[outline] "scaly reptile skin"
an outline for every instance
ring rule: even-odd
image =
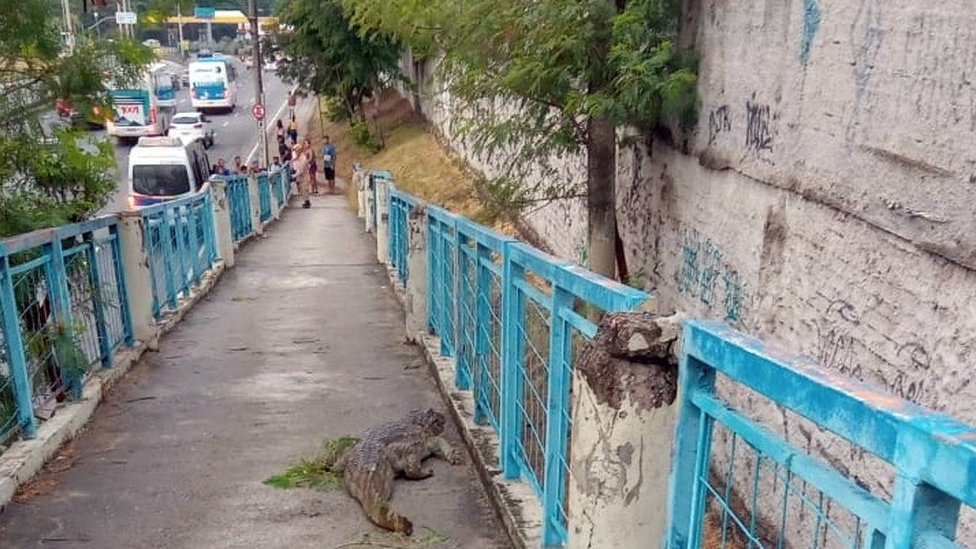
[[[422,479],[431,476],[433,472],[422,467],[422,460],[434,455],[455,464],[460,463],[460,455],[442,437],[445,421],[444,415],[432,409],[412,411],[403,419],[378,426],[366,432],[360,441],[346,451],[336,464],[334,470],[342,473],[347,492],[361,504],[369,520],[381,528],[410,535],[413,528],[411,521],[390,509],[389,502],[392,495],[394,480],[399,472],[409,479]]]

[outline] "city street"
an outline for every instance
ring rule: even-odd
[[[240,155],[245,159],[252,154],[259,156],[258,146],[259,138],[255,120],[251,114],[251,107],[254,103],[255,91],[255,77],[253,71],[245,71],[239,64],[237,107],[233,113],[207,114],[216,133],[215,144],[208,152],[211,163],[216,163],[217,159],[223,157],[230,165],[235,156]],[[282,117],[286,123],[288,114],[286,104],[289,87],[272,73],[265,71],[264,79],[268,125],[274,124],[276,117]],[[130,145],[116,145],[116,156],[119,174],[117,190],[100,213],[112,213],[126,208],[127,187],[126,174]],[[189,88],[181,88],[177,95],[178,102],[176,112],[191,110]],[[276,152],[276,146],[272,141],[269,145],[272,157]],[[96,136],[105,137],[105,130],[92,133]]]

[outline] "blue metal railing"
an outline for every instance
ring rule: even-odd
[[[260,206],[260,220],[263,224],[272,218],[272,192],[271,183],[268,173],[262,173],[257,176]]]
[[[681,396],[671,488],[670,549],[698,549],[704,545],[707,512],[717,513],[709,539],[721,539],[721,546],[792,546],[797,540],[815,547],[886,548],[932,547],[953,548],[961,505],[976,506],[976,429],[829,370],[810,359],[780,352],[714,321],[689,321],[684,325],[679,392]],[[760,406],[762,399],[780,408],[784,423],[790,413],[839,438],[840,446],[890,464],[894,481],[892,488],[862,482],[837,461],[822,461],[809,453],[809,440],[802,448],[740,411],[727,395],[750,391],[750,406]]]
[[[405,285],[408,279],[407,252],[409,239],[409,217],[417,203],[416,199],[391,187],[389,194],[389,229],[390,235],[389,242],[390,250],[389,254],[391,265],[396,269],[398,278]]]
[[[596,326],[584,317],[584,306],[610,312],[635,310],[651,296],[557,259],[443,209],[424,204],[427,227],[427,325],[440,339],[440,353],[456,358],[456,388],[474,391],[476,422],[492,426],[501,439],[501,467],[507,479],[525,479],[538,493],[544,512],[543,535],[546,545],[560,545],[567,540],[566,484],[569,472],[567,453],[571,419],[569,397],[574,353],[596,333]],[[407,219],[420,200],[392,188],[390,195],[390,257],[401,281],[407,281]]]
[[[208,185],[200,192],[192,196],[147,207],[140,209],[144,222],[146,249],[152,281],[153,303],[152,310],[156,319],[160,318],[165,310],[175,309],[180,299],[188,296],[191,288],[199,283],[203,274],[211,268],[216,259],[215,232],[210,189]]]
[[[280,170],[272,171],[269,176],[273,186],[276,205],[279,210],[286,205],[288,198],[290,186],[290,178],[287,170],[281,169]]]
[[[65,390],[80,397],[85,373],[93,366],[111,367],[114,353],[122,344],[132,344],[132,328],[122,264],[118,217],[112,216],[11,237],[0,242],[0,308],[2,321],[0,344],[0,442],[18,433],[33,438],[37,427],[35,411],[50,406]]]
[[[240,242],[253,233],[254,229],[252,220],[250,194],[247,176],[234,176],[226,178],[226,192],[227,200],[230,211],[232,234],[235,243]]]

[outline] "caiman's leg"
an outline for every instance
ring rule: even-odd
[[[433,475],[433,471],[429,469],[424,469],[420,459],[414,454],[409,454],[404,456],[403,471],[405,477],[414,480],[418,480],[427,478]]]
[[[439,436],[428,438],[427,447],[432,456],[440,457],[454,465],[457,465],[463,462],[460,452],[449,444],[446,440]]]

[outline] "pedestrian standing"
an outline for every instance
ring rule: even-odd
[[[279,117],[276,121],[276,135],[280,143],[282,141],[286,138],[286,131],[282,121]]]
[[[330,193],[335,192],[335,176],[336,148],[330,141],[330,137],[326,134],[323,149],[323,166],[325,179]]]
[[[303,142],[303,147],[309,156],[308,170],[309,174],[309,179],[311,186],[312,194],[317,195],[319,194],[319,184],[317,174],[317,170],[318,168],[316,156],[310,139],[305,139]]]
[[[294,158],[292,165],[295,172],[298,188],[303,201],[302,207],[306,209],[310,208],[311,204],[309,198],[309,188],[308,165],[309,157],[302,144],[296,144],[293,148],[293,154]]]
[[[291,116],[288,126],[288,134],[292,142],[292,146],[298,143],[298,124],[296,118],[293,116]]]
[[[296,95],[295,90],[289,91],[287,102],[289,110],[289,117],[294,119],[295,115],[295,108],[297,103],[297,99]]]

